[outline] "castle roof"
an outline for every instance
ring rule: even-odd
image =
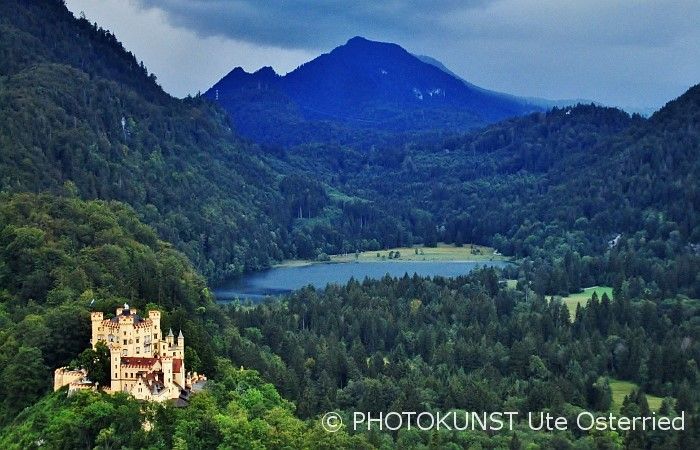
[[[136,313],[132,314],[130,309],[123,309],[121,313],[122,314],[117,315],[109,320],[114,323],[119,323],[120,317],[131,317],[133,318],[133,322],[135,325],[141,323],[145,321],[142,317],[137,314]]]
[[[136,367],[143,367],[150,368],[158,362],[158,358],[150,357],[121,357],[121,365]]]
[[[181,372],[182,364],[183,360],[178,358],[174,358],[173,361],[173,373],[179,373]]]

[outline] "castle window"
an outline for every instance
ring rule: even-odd
[[[127,345],[127,341],[125,338],[123,341],[124,346],[125,345]]]
[[[140,352],[140,347],[137,347],[136,350],[136,354],[139,354]]]
[[[137,337],[136,339],[136,343],[139,343],[140,339]]]

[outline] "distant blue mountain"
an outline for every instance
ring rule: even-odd
[[[424,61],[395,44],[371,41],[361,37],[354,37],[345,44],[306,63],[284,76],[277,75],[271,67],[265,67],[252,74],[237,67],[203,94],[221,105],[228,111],[241,134],[263,142],[282,144],[327,140],[347,132],[348,128],[384,131],[466,130],[545,108],[541,105],[520,98],[483,89],[466,82],[437,64]]]

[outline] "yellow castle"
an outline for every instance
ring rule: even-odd
[[[115,317],[105,320],[102,312],[91,312],[92,332],[91,344],[94,349],[98,342],[104,342],[110,350],[110,362],[111,386],[101,388],[107,392],[126,392],[141,400],[163,401],[174,399],[186,400],[190,392],[200,390],[206,380],[205,376],[195,373],[186,373],[184,355],[184,337],[181,330],[176,340],[171,329],[166,336],[160,329],[160,311],[148,311],[148,319],[140,316],[126,303],[123,308],[117,308]],[[89,375],[84,369],[72,370],[65,367],[55,370],[54,390],[69,385],[69,393],[76,390],[98,388],[88,379]]]

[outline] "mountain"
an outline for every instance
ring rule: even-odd
[[[192,260],[198,271],[213,279],[264,267],[289,252],[284,236],[287,222],[278,203],[282,200],[276,189],[280,176],[265,165],[231,132],[225,113],[201,98],[176,99],[163,92],[143,65],[109,32],[71,14],[61,0],[0,1],[0,189],[11,192],[28,191],[62,194],[73,190],[84,199],[118,200],[130,204],[137,212],[139,217],[157,230],[159,237],[172,243]]]
[[[204,96],[215,101],[227,110],[239,132],[261,142],[286,144],[295,142],[287,137],[300,135],[297,142],[326,141],[327,128],[340,127],[396,132],[435,130],[466,130],[543,108],[517,98],[479,88],[464,81],[434,64],[425,62],[395,44],[371,41],[361,37],[354,37],[345,44],[302,65],[282,77],[267,66],[252,74],[237,67],[209,89]]]

